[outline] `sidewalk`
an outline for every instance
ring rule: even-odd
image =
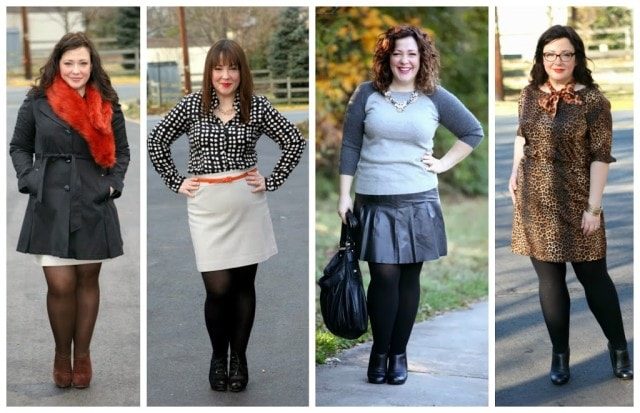
[[[334,362],[316,366],[316,406],[487,406],[488,400],[488,330],[488,305],[486,301],[473,304],[470,308],[446,313],[415,325],[411,337],[407,351],[409,366],[409,377],[406,383],[400,386],[368,384],[366,374],[371,342],[365,343],[340,353]]]

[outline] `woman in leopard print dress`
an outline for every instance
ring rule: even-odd
[[[550,379],[556,385],[565,384],[569,379],[569,320],[570,300],[565,279],[567,262],[571,262],[578,279],[583,286],[589,306],[607,338],[614,374],[621,379],[629,379],[633,377],[616,289],[607,272],[606,259],[606,241],[601,202],[610,163],[616,160],[611,156],[612,122],[609,102],[598,89],[587,67],[584,44],[572,27],[556,25],[550,28],[538,40],[530,84],[522,91],[519,102],[519,125],[514,146],[514,164],[508,187],[514,204],[512,247],[513,253],[530,256],[539,280],[539,293],[542,310],[553,346]]]

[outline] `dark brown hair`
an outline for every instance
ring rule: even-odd
[[[548,79],[548,75],[544,69],[543,54],[544,46],[552,41],[563,38],[567,38],[574,48],[575,57],[575,66],[573,72],[573,77],[577,82],[589,87],[599,87],[594,82],[591,74],[591,70],[587,67],[587,59],[584,44],[581,38],[573,28],[569,26],[554,25],[545,31],[540,37],[537,43],[535,54],[535,62],[530,73],[531,78],[530,83],[533,86],[538,87],[544,84]]]
[[[238,43],[232,40],[223,39],[216,42],[210,49],[207,54],[205,62],[203,79],[202,94],[203,113],[208,114],[212,109],[212,101],[214,90],[212,78],[212,73],[214,68],[219,65],[233,65],[237,67],[240,73],[240,82],[238,87],[238,91],[240,99],[240,118],[242,123],[249,123],[251,103],[253,92],[253,83],[251,73],[245,53]]]
[[[31,93],[40,93],[44,94],[48,88],[52,85],[56,77],[59,73],[59,66],[62,55],[68,51],[84,47],[88,49],[90,55],[91,71],[88,83],[94,86],[100,93],[103,100],[109,101],[113,104],[118,104],[118,96],[112,85],[109,77],[104,70],[102,66],[100,57],[94,45],[83,32],[66,33],[57,43],[47,61],[40,69],[40,73],[31,89]]]
[[[428,94],[434,93],[439,82],[439,71],[440,65],[439,54],[428,34],[416,27],[405,25],[399,25],[391,28],[379,36],[375,49],[373,67],[373,83],[375,88],[382,93],[387,90],[393,79],[393,73],[391,72],[390,61],[391,56],[395,48],[396,40],[408,37],[413,37],[417,43],[420,57],[420,66],[415,81],[416,89]]]

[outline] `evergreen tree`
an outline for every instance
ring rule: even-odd
[[[116,36],[119,47],[128,49],[139,48],[140,26],[140,7],[121,7],[118,12],[118,23],[116,27]],[[126,53],[122,55],[126,62],[121,64],[123,68],[130,70],[135,68],[133,61],[135,57],[135,53]]]
[[[268,62],[268,66],[271,71],[272,77],[278,78],[289,77],[296,79],[308,79],[308,30],[306,13],[300,9],[295,7],[289,7],[284,10],[279,17],[278,22],[278,28],[273,35],[270,42]],[[308,86],[308,81],[298,84],[292,86]],[[286,94],[283,92],[276,93],[276,97],[282,97]]]

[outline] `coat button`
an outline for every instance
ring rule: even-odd
[[[67,163],[71,163],[71,159],[66,159],[65,162]]]
[[[65,185],[64,188],[65,191],[70,191],[70,187],[69,185]]]

